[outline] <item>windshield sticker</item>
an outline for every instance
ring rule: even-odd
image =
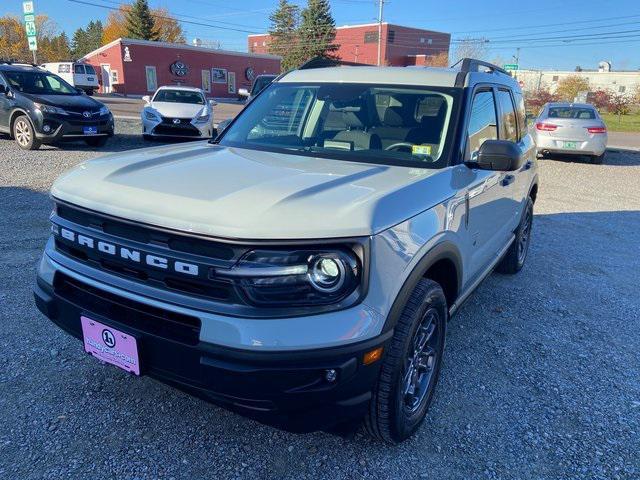
[[[432,149],[431,145],[413,145],[412,148],[412,155],[431,155]]]

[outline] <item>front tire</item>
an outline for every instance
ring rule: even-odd
[[[425,417],[432,400],[440,371],[444,349],[448,311],[445,295],[440,285],[430,279],[421,279],[413,290],[396,326],[394,335],[388,347],[365,421],[365,427],[371,436],[392,444],[397,444],[410,437],[417,429]]]
[[[34,126],[26,115],[22,115],[17,117],[13,125],[12,133],[13,137],[20,148],[24,150],[38,150],[42,143],[36,138]]]
[[[510,274],[515,274],[521,270],[526,260],[530,243],[533,217],[533,202],[531,197],[527,197],[526,205],[519,225],[515,232],[515,238],[501,261],[496,268],[499,273]]]

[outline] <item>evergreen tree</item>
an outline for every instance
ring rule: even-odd
[[[157,41],[159,37],[155,27],[155,23],[148,4],[147,0],[136,0],[126,14],[126,23],[127,37],[135,39],[139,39]]]
[[[307,7],[302,11],[299,32],[299,42],[302,52],[304,52],[303,59],[308,59],[316,57],[338,58],[335,52],[338,50],[338,45],[334,43],[336,33],[335,22],[331,14],[329,0],[308,0]]]
[[[101,21],[97,20],[98,21],[90,21],[85,29],[79,28],[75,31],[72,39],[71,52],[75,58],[80,58],[92,51],[102,46],[103,28]]]
[[[282,57],[281,70],[286,71],[295,68],[301,64],[301,52],[297,45],[297,32],[299,20],[299,10],[298,6],[290,3],[286,0],[280,0],[277,9],[270,16],[271,26],[269,30],[270,37],[269,52]]]

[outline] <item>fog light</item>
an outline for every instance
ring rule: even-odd
[[[332,383],[336,381],[337,377],[337,373],[335,369],[329,369],[325,371],[325,380],[328,382]]]
[[[43,126],[43,130],[45,133],[49,133],[51,130],[51,126],[49,125],[45,125]]]

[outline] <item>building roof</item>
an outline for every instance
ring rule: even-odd
[[[204,53],[215,53],[233,56],[280,60],[281,57],[269,54],[259,54],[233,51],[217,49],[207,47],[178,43],[174,43],[124,38],[119,38],[93,51],[86,54],[83,59],[96,55],[120,43],[125,46],[134,45],[140,45],[161,48],[172,48],[176,49],[196,51]]]

